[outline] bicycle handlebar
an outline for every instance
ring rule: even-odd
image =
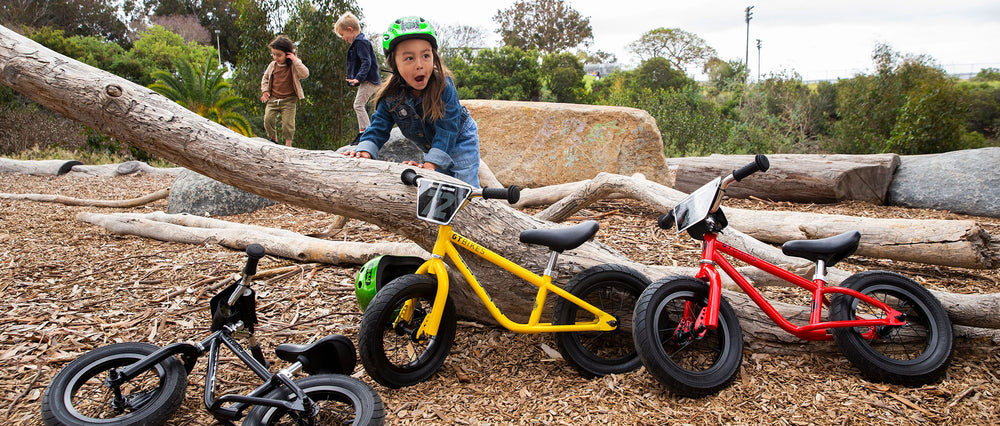
[[[755,158],[753,162],[733,171],[732,176],[736,181],[740,181],[750,175],[759,171],[763,172],[769,170],[769,159],[763,154],[756,154]]]
[[[489,199],[506,199],[510,205],[518,202],[520,194],[519,186],[513,185],[507,188],[482,188],[482,198]]]
[[[243,270],[244,276],[250,277],[256,274],[257,266],[259,261],[265,254],[265,250],[262,245],[254,243],[247,246],[246,251],[248,257],[247,262]]]
[[[510,204],[514,204],[519,201],[520,192],[519,187],[513,185],[507,188],[482,188],[479,195],[486,199],[506,199]],[[400,177],[403,184],[413,186],[417,186],[417,182],[424,177],[412,169],[407,169],[402,172]]]
[[[422,176],[418,174],[412,169],[405,169],[401,174],[401,179],[402,183],[412,186],[417,186],[417,182]]]

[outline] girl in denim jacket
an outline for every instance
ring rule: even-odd
[[[460,104],[456,88],[448,70],[438,55],[435,31],[428,21],[418,17],[405,17],[395,20],[383,37],[383,49],[392,74],[376,95],[376,108],[370,124],[361,136],[359,144],[343,154],[352,157],[377,159],[378,152],[388,139],[391,128],[396,124],[404,136],[415,143],[424,151],[423,162],[407,161],[402,163],[443,173],[463,181],[475,187],[479,187],[478,169],[480,160],[478,129],[467,109]]]

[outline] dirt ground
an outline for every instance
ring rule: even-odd
[[[551,358],[544,349],[557,347],[551,335],[521,335],[471,322],[461,322],[452,351],[441,370],[427,382],[404,389],[387,389],[371,382],[359,364],[356,376],[373,385],[385,402],[388,424],[608,424],[612,425],[709,424],[842,425],[875,424],[997,424],[1000,419],[1000,345],[988,339],[959,339],[952,367],[943,381],[917,389],[865,382],[843,357],[804,343],[796,355],[745,353],[740,375],[732,386],[716,395],[694,400],[672,395],[643,370],[591,380],[580,377],[564,361]],[[61,366],[88,350],[114,342],[145,341],[160,345],[207,337],[209,288],[242,267],[244,253],[209,244],[197,246],[112,234],[102,228],[76,220],[78,212],[116,212],[111,209],[0,199],[0,418],[13,425],[39,425],[42,391]],[[268,278],[257,287],[261,322],[258,333],[268,354],[280,342],[305,343],[335,332],[356,339],[360,314],[352,290],[357,266],[302,265],[292,272]],[[634,260],[649,263],[693,264],[699,251],[689,240],[655,229],[656,212],[634,202],[613,201],[579,212],[580,216],[598,218],[602,227],[597,237]],[[109,178],[43,177],[0,174],[0,193],[37,193],[96,199],[130,199],[170,186],[170,177],[136,176]],[[857,258],[843,264],[852,269],[884,268],[907,274],[930,288],[962,293],[1000,292],[999,271],[970,270]],[[253,213],[224,219],[309,233],[321,232],[332,219],[327,213],[280,204]],[[888,217],[967,218],[949,213],[850,203],[823,206],[734,200],[742,208],[789,209]],[[191,375],[184,403],[169,425],[214,424],[203,407],[204,363],[200,363]],[[334,239],[357,241],[400,240],[393,235],[354,219]],[[256,386],[253,375],[224,368],[220,389],[243,393]],[[267,255],[261,262],[261,270],[297,264]],[[1000,235],[997,219],[975,217],[995,236]],[[166,210],[165,199],[130,211]]]

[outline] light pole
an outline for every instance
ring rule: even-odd
[[[761,41],[760,39],[756,39],[756,45],[758,52],[758,63],[757,80],[759,84],[760,78],[760,59]]]
[[[222,66],[221,55],[221,50],[219,38],[220,36],[220,30],[216,29],[214,32],[216,36],[217,42],[217,49],[219,65],[220,67]]]
[[[752,14],[751,10],[755,7],[751,5],[751,6],[746,7],[745,12],[745,19],[747,26],[747,33],[745,58],[745,65],[748,66],[749,30],[749,23],[752,18]]]

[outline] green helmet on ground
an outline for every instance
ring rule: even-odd
[[[370,260],[360,269],[356,277],[356,284],[355,291],[357,299],[362,311],[366,310],[368,305],[382,287],[396,278],[403,275],[414,273],[425,260],[421,258],[412,256],[381,255]]]
[[[388,29],[383,35],[383,47],[384,53],[388,56],[390,51],[400,42],[404,40],[416,38],[424,39],[431,43],[432,47],[437,49],[438,47],[435,29],[429,22],[423,18],[414,16],[398,18],[390,25]]]

